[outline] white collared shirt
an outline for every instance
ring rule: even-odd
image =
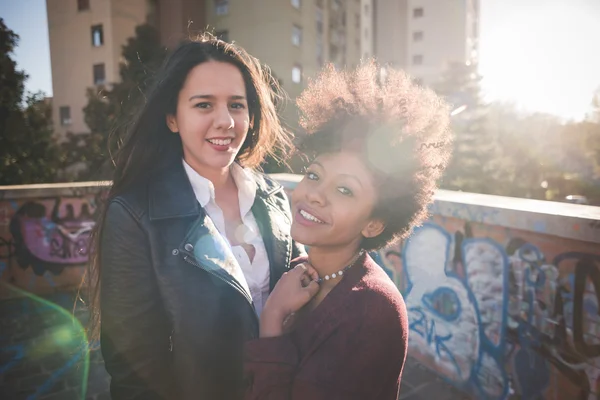
[[[253,178],[237,163],[233,163],[230,168],[232,176],[238,189],[238,198],[241,216],[244,228],[243,237],[237,240],[254,246],[255,254],[252,262],[241,245],[232,246],[226,236],[225,223],[223,212],[215,200],[215,192],[213,183],[199,174],[183,159],[183,165],[196,197],[196,198],[231,249],[242,271],[254,303],[257,312],[259,317],[269,294],[269,286],[270,274],[268,257],[264,243],[255,218],[251,210],[253,204],[255,200],[257,187]]]

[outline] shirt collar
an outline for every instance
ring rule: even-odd
[[[238,190],[238,195],[240,210],[240,214],[243,218],[249,212],[255,200],[257,189],[256,183],[252,176],[242,167],[238,163],[233,163],[230,168],[231,173]],[[182,159],[183,165],[197,200],[203,208],[211,201],[215,201],[215,192],[213,183],[195,171],[186,161]]]

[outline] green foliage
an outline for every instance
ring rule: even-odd
[[[43,93],[30,94],[24,95],[24,83],[28,76],[23,71],[19,71],[11,55],[18,43],[19,37],[5,25],[4,21],[0,18],[0,185],[11,185],[54,182],[59,169],[64,161],[57,146],[52,139],[52,110],[50,102],[45,100]]]
[[[77,162],[81,162],[86,166],[78,178],[84,180],[109,179],[111,174],[111,151],[115,150],[119,141],[124,135],[129,125],[133,120],[135,112],[144,100],[144,93],[154,74],[166,56],[166,50],[160,43],[158,31],[150,24],[137,26],[134,37],[130,38],[122,50],[122,61],[119,68],[120,81],[115,83],[111,87],[91,88],[87,90],[88,103],[83,109],[85,122],[90,129],[90,133],[77,134],[69,134],[66,146]]]
[[[439,82],[434,86],[434,90],[452,104],[452,110],[463,109],[465,110],[452,117],[451,124],[455,136],[454,143],[454,153],[443,179],[442,186],[446,189],[485,193],[494,193],[494,179],[498,180],[497,157],[496,150],[497,146],[496,139],[487,128],[487,120],[488,106],[482,102],[480,85],[481,77],[477,71],[477,66],[473,64],[451,63],[444,71]]]
[[[452,127],[455,134],[455,146],[453,158],[440,186],[445,189],[518,197],[564,201],[566,195],[584,195],[593,203],[600,204],[600,96],[595,96],[592,102],[593,110],[588,121],[564,123],[554,116],[540,113],[532,114],[521,114],[514,105],[497,103],[486,105],[481,101],[480,88],[480,77],[474,65],[451,64],[447,69],[434,89],[456,107],[467,105],[466,110],[452,118]]]

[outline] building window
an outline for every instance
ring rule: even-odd
[[[365,28],[364,33],[365,39],[368,39],[369,37],[369,32],[368,28]]]
[[[356,28],[360,28],[360,14],[356,14],[355,17],[355,26]]]
[[[228,42],[229,42],[229,35],[228,30],[221,30],[215,32],[215,37],[223,41]]]
[[[417,55],[413,55],[412,61],[413,65],[422,65],[423,63],[423,56],[418,54]]]
[[[424,16],[424,9],[421,7],[413,9],[413,17],[415,18],[419,18]]]
[[[106,64],[102,63],[101,64],[97,64],[93,65],[93,80],[95,85],[101,85],[105,83],[105,65]]]
[[[413,32],[413,41],[416,42],[422,41],[424,35],[422,31],[415,31],[417,32]]]
[[[61,106],[59,109],[59,114],[60,122],[62,126],[66,126],[71,125],[71,120],[70,107],[68,106]]]
[[[293,82],[298,84],[301,83],[302,79],[302,67],[298,64],[297,64],[293,67],[292,72],[292,80]]]
[[[364,7],[364,12],[367,17],[369,14],[369,4],[365,4]]]
[[[292,43],[296,46],[300,46],[302,41],[302,28],[298,26],[294,25],[292,28]]]
[[[85,11],[90,9],[90,4],[89,0],[77,0],[77,3],[78,11]]]
[[[301,5],[301,0],[291,0],[291,3],[294,8],[299,9],[300,9]]]
[[[229,8],[229,0],[214,0],[215,7],[215,11],[216,15],[224,15],[228,14]]]
[[[95,25],[91,27],[91,32],[92,46],[95,47],[99,47],[103,45],[104,44],[103,31],[103,25],[99,24],[101,25]]]

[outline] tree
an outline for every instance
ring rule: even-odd
[[[585,143],[586,155],[593,165],[594,169],[595,178],[600,180],[600,89],[598,89],[594,95],[592,101],[592,112],[589,119],[593,126],[589,129],[588,134],[585,139]]]
[[[486,129],[487,108],[481,98],[480,82],[482,78],[478,72],[476,64],[450,63],[442,74],[440,81],[434,86],[434,90],[452,104],[452,109],[462,112],[452,117],[451,125],[455,135],[454,144],[454,153],[443,179],[442,187],[453,190],[459,190],[484,193],[494,193],[494,180],[498,180],[501,172],[495,165],[496,160],[495,153],[496,139]]]
[[[29,94],[24,98],[24,85],[27,75],[22,71],[18,71],[16,64],[10,57],[17,45],[19,37],[5,25],[4,21],[0,18],[0,185],[41,183],[54,182],[61,164],[59,149],[52,138],[52,111],[50,102],[45,100],[43,93]]]
[[[109,149],[114,149],[118,140],[122,138],[133,119],[137,108],[144,102],[144,94],[156,71],[166,56],[166,49],[161,45],[158,31],[151,24],[144,24],[136,27],[135,36],[129,39],[122,49],[123,60],[120,64],[119,69],[120,81],[113,83],[111,87],[91,88],[87,90],[88,103],[83,109],[85,122],[90,129],[90,133],[74,133],[68,134],[68,140],[65,145],[77,161],[85,164],[85,170],[80,174],[79,179],[108,179],[111,166]]]

